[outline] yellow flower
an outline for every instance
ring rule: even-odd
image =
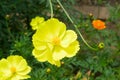
[[[22,57],[17,55],[13,55],[15,56],[10,56],[6,58],[8,59],[4,59],[4,58],[0,60],[0,80],[21,80],[29,78],[31,77],[28,75],[27,75],[31,70],[31,69],[27,64],[26,60]]]
[[[41,25],[38,24],[42,24],[40,23],[44,22],[44,18],[42,17],[36,16],[38,17],[33,18],[30,23],[30,25],[31,25],[33,30],[39,29],[37,28]]]
[[[40,26],[37,30],[35,34],[33,35],[32,39],[34,47],[33,52],[33,54],[38,61],[43,62],[47,61],[52,64],[57,65],[59,67],[61,65],[60,60],[65,57],[70,57],[75,56],[79,49],[80,49],[79,46],[79,42],[75,39],[77,39],[77,34],[72,30],[66,30],[66,25],[58,20],[59,19],[53,18],[50,19],[40,24]]]

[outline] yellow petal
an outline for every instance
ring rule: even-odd
[[[51,54],[49,50],[48,49],[44,50],[40,50],[34,49],[33,50],[32,54],[33,52],[33,57],[34,55],[36,59],[37,57],[37,60],[43,62],[48,60],[49,54]]]
[[[77,52],[78,52],[80,48],[79,43],[78,41],[75,41],[68,46],[70,47],[65,48],[65,49],[67,53],[66,57],[67,55],[67,57],[71,57],[75,56]]]
[[[18,72],[21,71],[25,70],[28,66],[27,67],[27,63],[25,59],[21,60],[18,64],[17,66],[16,64],[16,68]]]
[[[58,60],[57,62],[56,60],[54,64],[58,67],[62,66],[61,65],[60,61]]]
[[[61,65],[60,60],[56,61],[52,59],[54,58],[49,58],[48,61],[50,63],[57,66],[58,67],[62,66]]]
[[[54,37],[58,37],[62,38],[64,36],[66,29],[66,28],[65,24],[61,22],[54,18],[52,18],[48,20],[41,25],[41,26],[34,35],[33,38],[33,40],[36,39],[38,40],[39,38],[39,41],[44,42],[51,42]]]
[[[12,55],[12,56],[7,57],[7,59],[4,59],[0,60],[0,65],[3,65],[1,66],[0,67],[0,73],[2,73],[3,78],[2,76],[3,80],[19,80],[23,78],[19,76],[21,76],[20,73],[22,73],[22,76],[26,76],[31,70],[29,66],[27,66],[27,63],[25,59],[21,56],[16,55]],[[11,69],[15,71],[14,74],[11,70]]]
[[[48,47],[47,46],[45,42],[42,42],[38,40],[33,38],[33,44],[36,49],[40,50],[44,50]]]
[[[7,60],[5,59],[1,59],[0,62],[0,72],[6,69],[7,68],[9,68],[9,64]]]
[[[19,64],[23,58],[22,56],[14,55],[7,57],[8,62],[11,64],[15,66]]]
[[[15,56],[11,55],[13,56],[9,56],[7,59],[11,65],[11,67],[15,67],[16,69],[16,71],[20,71],[24,70],[27,66],[27,62],[26,61],[22,56],[14,55]]]
[[[62,47],[56,46],[53,52],[53,59],[57,61],[60,60],[65,57],[67,53],[66,52]]]
[[[42,51],[34,49],[33,52],[33,54],[37,60],[41,62],[48,61],[50,63],[59,67],[61,65],[59,60],[57,61],[54,60],[52,56],[52,53],[48,50]]]
[[[34,30],[38,29],[40,24],[43,22],[44,22],[44,18],[42,17],[36,16],[38,17],[33,18],[31,22],[30,21],[30,25],[31,25],[33,30]]]
[[[21,80],[30,78],[32,77],[28,75],[24,75],[20,77]]]
[[[10,69],[10,65],[6,59],[2,59],[2,60],[0,60],[0,73],[2,73],[2,76],[3,78],[7,78],[10,77],[12,74],[11,74],[11,71],[9,70]],[[0,75],[1,75],[1,74]]]
[[[9,79],[7,80],[22,80],[30,78],[30,76],[28,75],[15,75],[13,76]]]
[[[59,19],[52,18],[46,21],[46,28],[49,28],[49,31],[52,35],[57,36],[61,38],[64,36],[66,29],[66,25],[58,20]]]
[[[73,42],[77,39],[77,34],[72,30],[67,30],[64,37],[63,38],[61,42],[61,46],[63,47],[67,47]]]
[[[21,75],[25,75],[29,73],[31,71],[31,67],[27,66],[26,69],[22,70],[23,71],[18,71],[17,74]]]
[[[54,48],[54,45],[51,43],[47,43],[47,45],[51,52]]]
[[[0,73],[1,75],[0,76],[0,80],[6,80],[5,76],[2,75],[2,73]]]

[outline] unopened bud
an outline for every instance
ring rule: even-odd
[[[91,75],[91,70],[90,70],[86,73],[88,77],[89,76]]]
[[[62,64],[64,64],[63,60],[61,63]]]
[[[11,15],[6,14],[8,15],[5,16],[6,20],[9,20],[10,16]]]
[[[51,70],[49,67],[47,70],[47,72],[48,74]]]
[[[60,5],[57,5],[57,8],[60,8]]]
[[[82,80],[88,80],[87,77],[83,77]]]
[[[101,42],[101,44],[100,42],[98,46],[100,49],[104,48],[105,44],[104,46],[104,43]]]
[[[89,13],[89,16],[93,16],[93,14],[91,13]]]

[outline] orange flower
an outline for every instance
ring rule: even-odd
[[[92,24],[95,29],[101,30],[105,28],[106,28],[105,23],[103,21],[99,20],[94,20],[93,19]]]

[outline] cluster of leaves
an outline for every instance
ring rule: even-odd
[[[96,47],[98,43],[103,42],[104,42],[105,46],[105,48],[99,51],[93,51],[91,50],[87,47],[85,45],[82,41],[80,37],[79,38],[81,49],[78,54],[74,57],[69,59],[65,58],[62,62],[62,66],[59,68],[52,65],[46,62],[47,63],[41,63],[34,59],[34,57],[30,54],[32,54],[32,50],[33,48],[31,40],[32,34],[34,33],[31,29],[30,25],[29,25],[32,18],[36,16],[42,16],[46,18],[46,19],[50,17],[50,13],[49,2],[48,0],[12,0],[14,1],[5,0],[0,2],[0,54],[0,59],[4,57],[6,57],[12,54],[15,55],[15,54],[23,56],[25,58],[32,68],[32,72],[30,73],[31,77],[31,78],[27,80],[79,80],[85,77],[90,79],[91,80],[119,80],[120,78],[120,41],[120,31],[119,33],[120,27],[120,23],[118,23],[118,20],[120,20],[120,10],[119,5],[118,5],[114,7],[109,5],[110,7],[110,15],[111,15],[108,20],[106,20],[107,25],[107,29],[100,31],[96,30],[92,27],[91,22],[93,19],[93,17],[88,15],[89,16],[84,16],[84,15],[74,10],[72,5],[76,4],[75,3],[75,0],[61,0],[64,6],[68,11],[77,25],[79,29],[87,41],[87,42]],[[68,20],[68,19],[61,9],[59,5],[57,4],[56,0],[51,0],[53,1],[54,17],[56,17],[65,22],[68,27],[74,29],[73,27]],[[114,16],[114,12],[116,12],[115,14]],[[47,70],[50,69],[50,71]]]

